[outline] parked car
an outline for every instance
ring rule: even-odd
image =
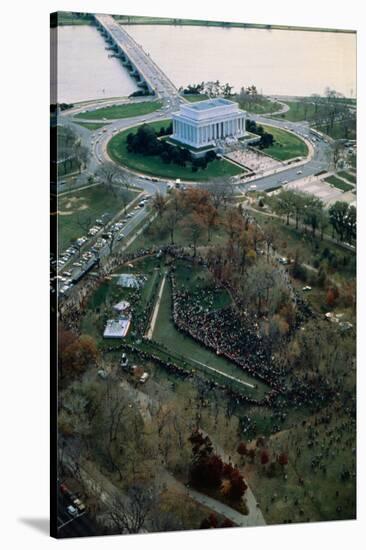
[[[140,380],[140,383],[144,384],[148,379],[149,378],[149,374],[146,372],[144,372],[142,376],[141,375],[139,382]]]
[[[76,517],[78,516],[78,512],[77,508],[72,505],[70,505],[67,507],[67,511],[72,517]]]
[[[121,357],[120,364],[123,367],[127,367],[128,363],[128,358],[126,354],[127,353],[123,353]]]
[[[97,373],[100,378],[104,380],[108,378],[108,373],[103,369],[99,369]]]

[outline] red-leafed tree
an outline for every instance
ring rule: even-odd
[[[218,521],[217,517],[215,513],[211,513],[209,517],[209,522],[211,527],[213,528],[217,528],[218,526]]]
[[[221,484],[223,465],[221,458],[216,455],[211,455],[207,457],[201,457],[195,461],[190,470],[190,479],[193,485],[199,487],[205,487],[218,488]]]
[[[228,496],[233,500],[240,500],[244,494],[247,489],[247,486],[242,476],[238,470],[235,470],[230,479],[230,488]]]
[[[269,461],[270,457],[269,456],[269,452],[265,449],[261,451],[260,457],[260,461],[262,465],[266,465]]]
[[[278,463],[282,466],[284,466],[288,464],[288,454],[285,452],[283,452],[279,454],[277,458]]]
[[[247,448],[245,443],[244,442],[240,442],[237,449],[238,454],[242,455],[240,456],[245,456],[247,453]]]
[[[337,296],[334,288],[329,288],[327,291],[326,302],[328,306],[333,307],[335,303]]]

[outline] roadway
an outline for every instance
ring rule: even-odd
[[[248,189],[249,185],[256,184],[256,190],[261,191],[282,185],[286,182],[288,183],[305,177],[314,175],[323,170],[328,170],[331,150],[329,143],[319,137],[315,138],[311,133],[311,128],[307,122],[298,122],[296,123],[282,120],[272,119],[267,116],[255,115],[249,115],[249,118],[260,124],[264,124],[276,126],[285,130],[290,130],[300,137],[312,141],[314,151],[311,158],[300,166],[295,165],[269,175],[252,179],[247,183],[242,183],[237,186],[238,190],[244,192]]]
[[[107,31],[119,48],[123,50],[133,63],[156,91],[156,95],[163,101],[162,107],[157,111],[144,115],[108,121],[103,128],[92,131],[77,124],[72,117],[74,113],[62,112],[59,117],[60,124],[71,126],[80,138],[81,142],[91,153],[85,170],[75,178],[73,189],[88,185],[88,180],[102,164],[111,161],[107,153],[107,145],[110,139],[117,133],[145,122],[151,122],[171,118],[172,113],[177,111],[182,100],[178,94],[177,89],[143,49],[111,16],[99,15],[95,18]],[[311,136],[311,130],[308,123],[304,122],[293,123],[289,121],[278,119],[272,119],[268,116],[248,114],[249,118],[259,123],[277,126],[284,129],[289,129],[299,136],[308,140],[312,140],[314,150],[311,158],[300,166],[290,166],[286,169],[266,175],[261,175],[249,181],[235,184],[238,191],[243,193],[248,190],[249,186],[254,184],[259,191],[282,185],[317,173],[328,168],[330,149],[330,145],[324,140]],[[160,178],[151,178],[124,168],[120,168],[128,178],[130,184],[141,189],[151,196],[158,192],[164,194],[168,191],[167,180]],[[133,216],[124,226],[122,230],[126,238],[131,235],[142,222],[147,219],[148,211],[145,207],[134,211]],[[109,248],[107,244],[100,252],[101,257],[109,253]],[[93,239],[89,239],[91,244],[86,244],[83,248],[83,252],[88,250],[92,247]],[[128,239],[124,239],[114,248],[118,248]],[[65,186],[61,185],[59,191]],[[125,217],[122,213],[120,218]]]
[[[255,179],[237,184],[236,189],[244,194],[254,183],[258,192],[274,187],[280,186],[304,177],[314,175],[323,170],[327,170],[329,163],[330,145],[324,140],[311,135],[308,123],[297,123],[269,118],[268,116],[250,115],[250,118],[259,123],[273,125],[293,131],[298,136],[312,141],[314,151],[312,157],[301,165],[295,165],[270,174],[265,176],[258,175]],[[108,141],[119,132],[142,123],[163,120],[170,117],[176,109],[175,101],[166,98],[165,104],[160,110],[146,115],[122,119],[114,120],[101,129],[91,131],[73,122],[72,117],[65,114],[61,115],[62,124],[69,125],[74,128],[83,143],[91,153],[86,170],[76,178],[76,183],[73,187],[84,186],[88,184],[88,179],[96,170],[99,166],[106,162],[110,162],[107,152]],[[120,168],[128,178],[130,184],[141,189],[150,196],[158,192],[163,194],[167,193],[167,180],[152,178]],[[122,230],[124,237],[121,242],[115,242],[114,251],[119,250],[128,239],[149,215],[148,208],[138,208],[133,209],[133,216],[124,226]],[[90,251],[96,239],[89,239],[83,248],[82,253]],[[104,248],[99,251],[100,259],[111,252],[107,243]],[[125,217],[125,213],[121,212],[119,216],[113,219],[114,223]],[[75,260],[71,259],[62,268],[63,272]]]

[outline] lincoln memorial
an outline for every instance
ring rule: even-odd
[[[172,117],[173,121],[173,132],[172,137],[174,140],[198,149],[204,147],[217,145],[217,140],[224,140],[227,138],[239,138],[244,136],[246,132],[245,130],[246,112],[239,109],[237,103],[221,98],[216,98],[189,104],[182,104],[179,112],[173,113]]]

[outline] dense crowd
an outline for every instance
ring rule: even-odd
[[[279,426],[286,416],[286,410],[289,404],[299,408],[306,404],[318,409],[337,393],[337,388],[341,388],[342,380],[337,381],[336,372],[330,386],[328,379],[317,376],[314,381],[303,376],[292,375],[285,386],[284,379],[286,372],[286,366],[281,364],[281,360],[272,355],[269,359],[265,349],[265,344],[260,335],[255,317],[244,312],[239,316],[233,305],[215,310],[212,306],[212,290],[203,288],[193,292],[188,292],[177,286],[174,270],[170,273],[172,289],[172,319],[177,329],[193,338],[199,343],[231,361],[254,377],[261,380],[270,386],[271,390],[261,403],[274,405]],[[128,254],[120,253],[109,257],[101,267],[96,275],[85,277],[59,305],[59,317],[66,328],[80,335],[80,322],[86,308],[87,301],[103,280],[122,265],[147,256],[158,255],[169,255],[177,259],[192,261],[192,257],[182,248],[172,245],[140,249]],[[292,296],[297,310],[297,325],[314,314],[302,297],[293,292]],[[153,301],[139,319],[137,333],[142,335],[149,319]],[[222,388],[236,400],[241,400],[241,394],[223,385]],[[177,365],[168,362],[163,366],[177,373]],[[194,259],[197,264],[206,266],[206,260],[199,256]],[[254,399],[252,403],[260,403]]]
[[[215,351],[217,355],[222,355],[255,377],[261,379],[277,391],[282,391],[282,386],[279,382],[281,372],[274,359],[267,361],[262,342],[257,333],[257,327],[254,320],[245,315],[239,318],[233,306],[228,307],[218,310],[203,310],[201,304],[209,291],[203,290],[201,299],[192,300],[192,296],[185,291],[177,288],[175,277],[173,271],[171,275],[172,293],[172,315],[175,326],[181,331],[195,339],[205,346]]]

